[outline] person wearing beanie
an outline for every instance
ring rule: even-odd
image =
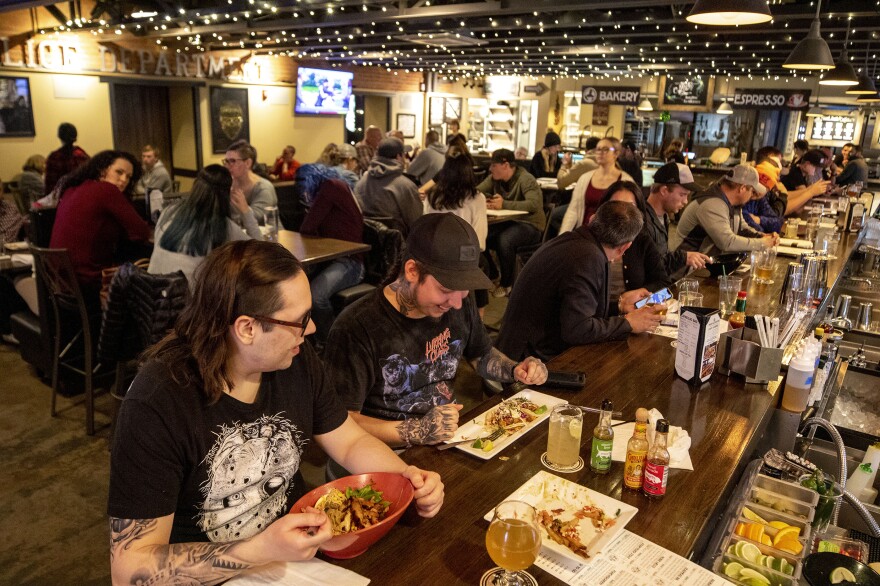
[[[52,152],[46,160],[46,170],[44,186],[46,196],[51,193],[60,179],[88,161],[90,157],[84,150],[75,144],[78,135],[76,127],[72,124],[64,122],[58,127],[58,137],[62,143],[62,147]]]
[[[519,381],[528,385],[541,385],[547,380],[547,368],[540,360],[530,357],[514,361],[495,348],[480,318],[470,291],[490,288],[492,283],[480,268],[480,248],[477,234],[467,221],[453,213],[431,213],[419,218],[412,227],[406,242],[406,253],[393,272],[392,281],[347,307],[334,322],[325,351],[324,362],[338,396],[354,420],[370,433],[393,448],[437,444],[454,436],[458,427],[460,408],[453,386],[457,370],[464,357],[483,378],[501,382]],[[330,466],[330,474],[342,473]]]
[[[536,178],[544,178],[542,177],[556,178],[562,162],[558,155],[561,145],[561,138],[557,133],[551,130],[547,132],[543,147],[535,154],[529,167],[529,173]]]
[[[376,219],[400,231],[405,237],[413,224],[423,214],[423,206],[416,184],[403,174],[404,168],[404,144],[396,138],[385,138],[378,143],[376,154],[366,171],[355,186],[354,193],[365,217]]]

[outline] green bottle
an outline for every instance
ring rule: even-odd
[[[602,403],[598,425],[594,428],[591,449],[590,469],[594,472],[600,474],[604,474],[608,473],[611,467],[612,457],[612,450],[614,433],[611,424],[613,405],[610,400],[605,399]]]

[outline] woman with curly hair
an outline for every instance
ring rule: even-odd
[[[151,229],[131,204],[132,193],[141,173],[141,165],[133,155],[124,151],[106,150],[97,154],[84,165],[62,179],[62,189],[50,243],[51,248],[66,248],[87,301],[97,303],[101,285],[101,269],[118,265],[123,260],[117,254],[126,240],[145,244],[151,239]]]

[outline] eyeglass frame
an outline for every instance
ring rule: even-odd
[[[221,163],[225,166],[229,166],[234,163],[243,162],[247,160],[248,159],[233,159],[223,158],[225,159],[221,159]]]
[[[301,328],[301,336],[304,336],[307,328],[311,321],[311,316],[312,310],[310,309],[305,313],[301,323],[282,320],[256,314],[247,316],[257,321],[258,321],[296,328]]]
[[[617,149],[614,147],[603,147],[601,148],[597,147],[593,150],[596,152],[608,153],[609,152],[616,152]]]

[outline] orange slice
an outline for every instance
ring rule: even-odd
[[[802,550],[803,546],[800,542],[795,539],[786,539],[774,544],[774,546],[781,551],[784,551],[796,555],[800,554]]]
[[[774,545],[780,542],[788,540],[795,540],[799,537],[800,531],[799,527],[792,526],[788,526],[779,530],[773,539],[773,543]]]

